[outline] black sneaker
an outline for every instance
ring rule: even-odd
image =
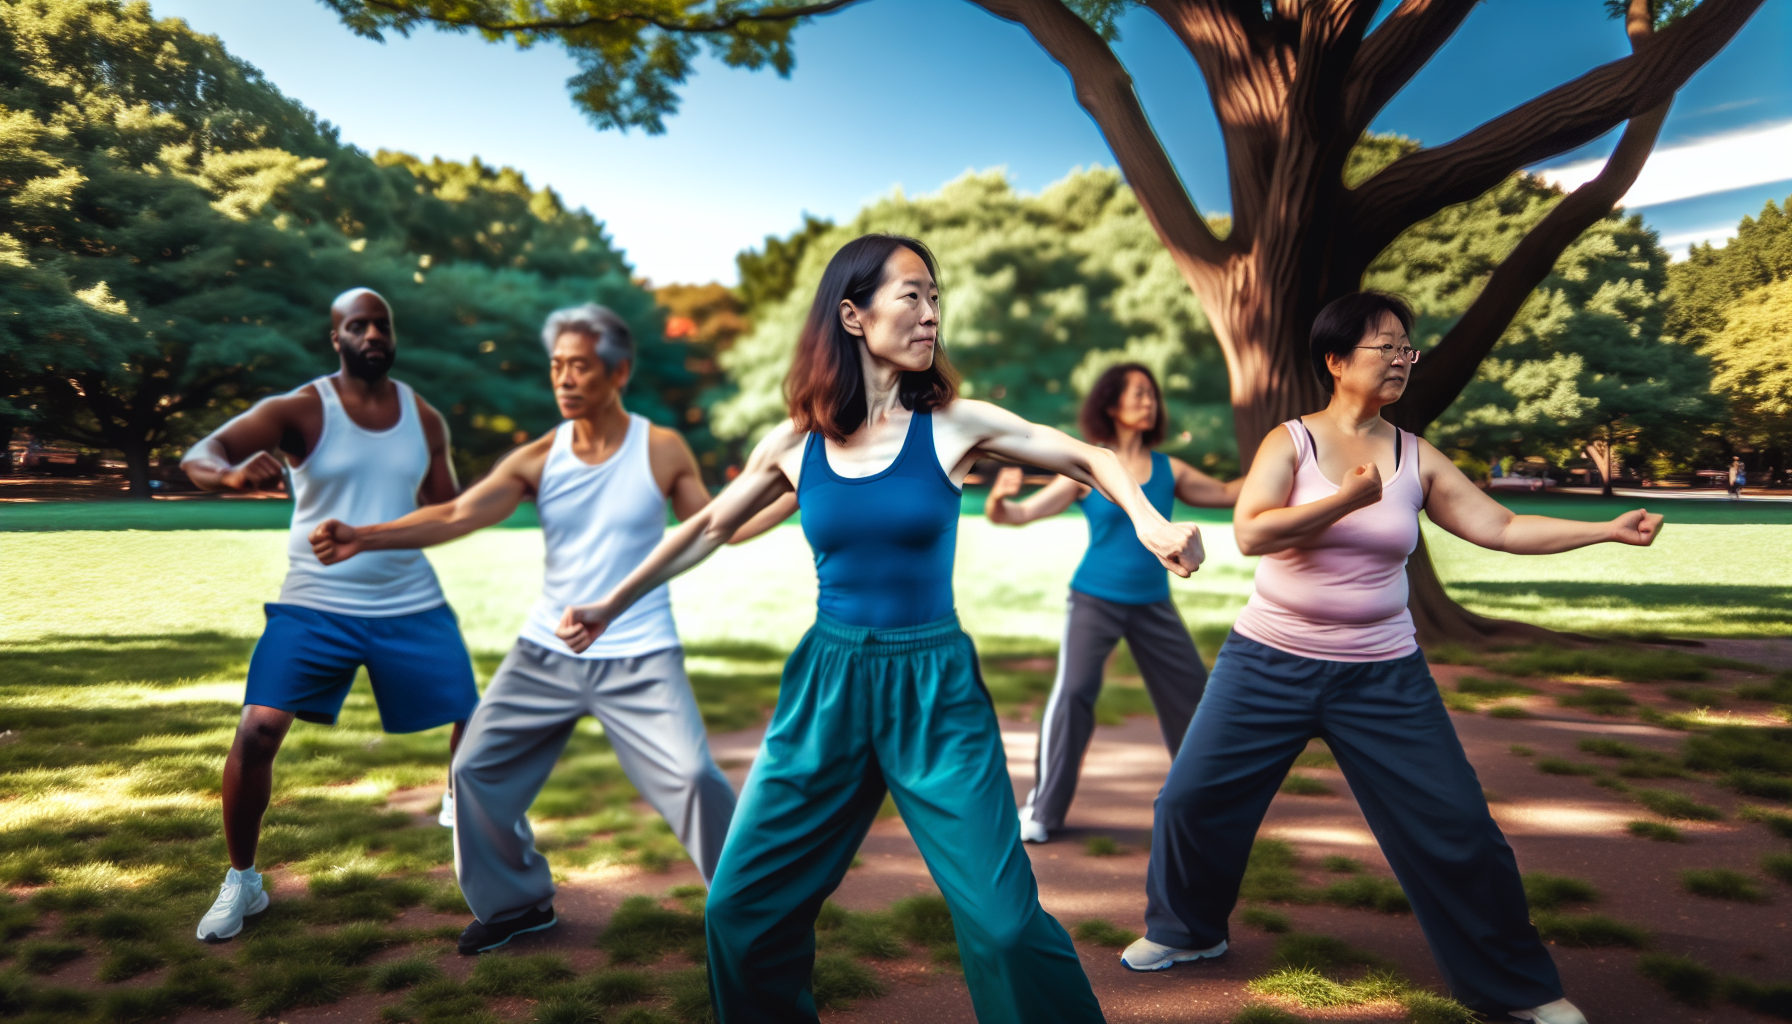
[[[544,910],[532,908],[520,916],[499,922],[489,924],[475,920],[462,933],[458,941],[458,951],[463,955],[472,956],[504,946],[518,935],[547,929],[557,924],[557,917],[551,906]]]

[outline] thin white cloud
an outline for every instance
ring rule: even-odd
[[[1709,137],[1655,150],[1621,204],[1633,209],[1792,178],[1792,120]],[[1546,181],[1570,190],[1595,177],[1605,166],[1604,157],[1538,171]]]
[[[1686,230],[1664,235],[1659,239],[1662,246],[1676,262],[1687,258],[1691,245],[1710,243],[1725,246],[1736,234],[1738,225],[1732,221],[1697,229]]]

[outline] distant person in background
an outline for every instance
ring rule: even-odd
[[[665,819],[708,883],[716,867],[734,810],[735,792],[711,757],[701,713],[691,690],[666,586],[654,588],[614,621],[598,641],[575,652],[554,634],[565,607],[603,597],[654,549],[665,533],[667,503],[685,521],[710,503],[694,457],[682,435],[628,411],[621,400],[636,357],[632,333],[616,313],[594,304],[553,312],[543,329],[555,399],[564,420],[556,429],[506,455],[489,474],[453,502],[421,509],[391,521],[356,526],[333,519],[319,524],[310,536],[317,560],[334,566],[447,542],[507,519],[527,497],[535,500],[547,552],[542,594],[488,687],[453,769],[456,804],[455,863],[458,882],[476,918],[460,936],[459,951],[470,956],[505,945],[517,935],[553,927],[555,887],[548,864],[535,848],[527,813],[579,720],[589,714],[599,719],[630,782]]]
[[[261,822],[271,796],[273,762],[294,718],[333,725],[359,668],[367,667],[384,730],[390,733],[418,732],[454,722],[450,753],[479,698],[467,650],[430,564],[419,551],[393,551],[349,565],[324,565],[313,555],[309,535],[325,519],[375,523],[454,498],[459,490],[449,458],[449,431],[443,418],[406,385],[389,378],[397,348],[391,308],[379,294],[365,288],[346,291],[331,305],[331,341],[341,357],[338,372],[261,402],[191,448],[181,465],[196,486],[209,491],[253,492],[277,489],[288,474],[295,506],[288,541],[289,569],[277,601],[264,606],[268,624],[252,653],[241,721],[225,765],[222,785],[223,823],[231,865],[218,897],[197,928],[200,940],[221,942],[241,932],[244,917],[264,910],[269,902],[255,865]],[[439,820],[452,825],[451,795]]]
[[[1086,484],[1061,475],[1023,502],[1012,500],[1023,484],[1019,467],[1002,469],[986,500],[986,514],[991,523],[1016,526],[1057,515],[1074,503],[1081,505],[1089,530],[1089,546],[1071,581],[1056,678],[1041,715],[1034,786],[1019,814],[1022,839],[1035,843],[1047,843],[1051,832],[1061,829],[1076,790],[1081,764],[1092,736],[1105,663],[1123,636],[1151,697],[1170,756],[1175,757],[1202,693],[1207,672],[1171,597],[1166,568],[1141,544],[1126,512]],[[1168,430],[1168,414],[1152,371],[1138,362],[1112,366],[1094,383],[1079,416],[1084,440],[1113,451],[1159,513],[1169,519],[1176,498],[1191,506],[1232,507],[1244,479],[1224,484],[1179,460],[1154,451]]]
[[[1728,492],[1731,500],[1739,500],[1742,488],[1746,485],[1746,470],[1739,457],[1733,457],[1728,472]]]
[[[1565,997],[1557,969],[1529,917],[1520,873],[1415,640],[1404,566],[1419,540],[1419,516],[1473,544],[1514,554],[1548,554],[1606,542],[1646,546],[1658,538],[1662,517],[1637,509],[1600,524],[1513,513],[1478,488],[1437,449],[1379,416],[1404,393],[1418,355],[1410,345],[1411,308],[1393,296],[1368,292],[1343,296],[1320,310],[1310,333],[1310,364],[1331,401],[1323,411],[1287,421],[1263,439],[1237,503],[1234,530],[1241,553],[1260,557],[1252,595],[1216,659],[1206,693],[1157,801],[1147,881],[1146,935],[1125,949],[1121,962],[1134,971],[1154,971],[1223,954],[1250,848],[1279,785],[1311,738],[1325,739],[1405,894],[1453,996],[1480,1014],[1555,1024],[1586,1024]]]

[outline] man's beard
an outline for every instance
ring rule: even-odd
[[[384,351],[385,358],[379,361],[369,360],[363,350],[343,345],[340,350],[344,368],[353,376],[368,383],[374,383],[384,378],[389,372],[396,360],[396,347]]]

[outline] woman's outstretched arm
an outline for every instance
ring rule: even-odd
[[[985,513],[990,522],[1001,525],[1021,525],[1060,514],[1088,491],[1085,486],[1067,477],[1059,476],[1023,501],[1012,500],[1022,488],[1022,470],[1011,465],[1000,470],[986,500]]]
[[[1426,488],[1425,510],[1432,521],[1452,534],[1486,548],[1518,554],[1553,554],[1607,541],[1648,547],[1660,533],[1664,516],[1637,509],[1606,522],[1582,522],[1542,516],[1515,514],[1478,488],[1439,451],[1420,438],[1421,469]]]
[[[1316,501],[1292,507],[1286,505],[1293,490],[1296,466],[1294,445],[1284,429],[1275,429],[1263,439],[1238,498],[1234,515],[1235,538],[1241,553],[1249,556],[1266,555],[1298,546],[1351,512],[1381,500],[1381,481],[1379,469],[1373,462],[1348,471],[1338,493]]]
[[[1111,451],[1083,443],[1056,429],[1032,423],[991,403],[960,399],[946,409],[953,431],[971,441],[966,457],[979,450],[1014,462],[1048,468],[1078,483],[1098,489],[1107,498],[1128,513],[1142,544],[1176,575],[1188,577],[1204,559],[1199,530],[1191,523],[1169,523],[1150,503],[1135,480]]]
[[[733,537],[753,516],[793,488],[780,463],[783,456],[803,442],[801,436],[787,420],[758,444],[740,475],[713,500],[670,533],[611,593],[591,604],[568,606],[555,633],[576,652],[584,650],[601,635],[607,626],[644,594],[698,564]]]
[[[1169,461],[1174,477],[1174,494],[1176,499],[1189,506],[1218,508],[1235,507],[1244,483],[1243,477],[1227,482],[1222,482],[1190,465],[1179,458],[1171,457]]]

